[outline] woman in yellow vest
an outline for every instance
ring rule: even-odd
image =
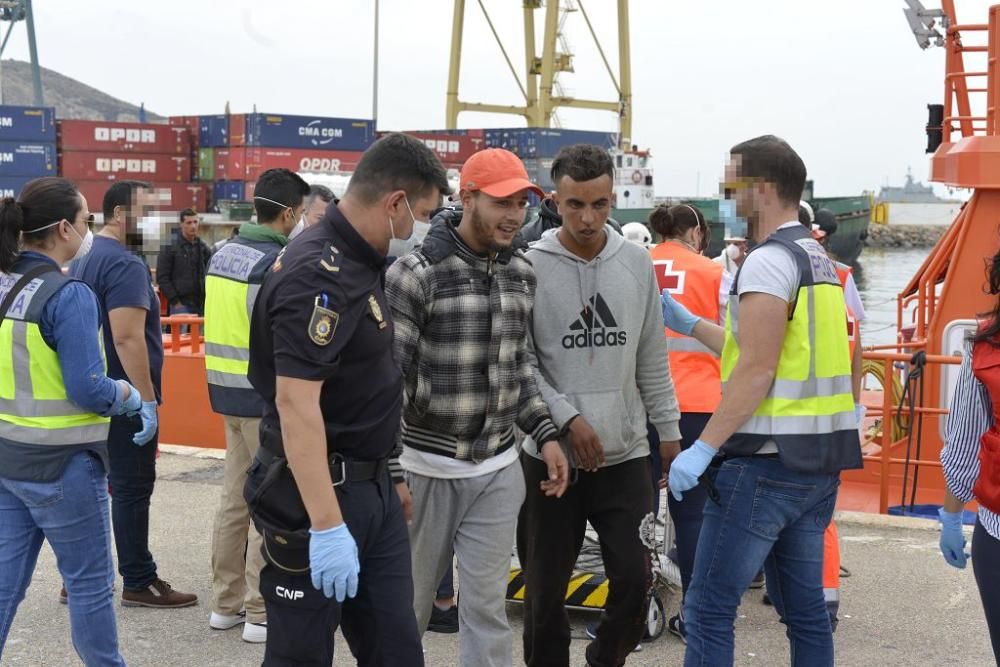
[[[664,240],[650,250],[659,287],[669,293],[692,313],[711,322],[720,322],[721,305],[728,299],[731,277],[721,265],[702,255],[710,240],[709,227],[700,211],[689,205],[661,206],[650,213],[649,224]],[[680,426],[682,450],[690,447],[701,433],[721,399],[720,365],[718,356],[691,336],[666,329],[669,363],[681,412]],[[690,490],[679,502],[668,494],[668,506],[676,534],[677,560],[684,592],[690,582],[703,510],[708,495],[702,487]],[[685,637],[683,616],[679,614],[669,619],[667,628],[680,639]]]
[[[68,180],[46,177],[25,184],[19,199],[5,198],[0,203],[0,659],[17,608],[29,584],[43,539],[51,544],[67,593],[73,644],[84,665],[125,665],[119,652],[112,594],[114,574],[110,548],[106,444],[110,416],[139,411],[141,403],[139,392],[125,381],[114,381],[106,376],[97,297],[85,283],[65,277],[59,267],[87,253],[93,241],[88,203]]]

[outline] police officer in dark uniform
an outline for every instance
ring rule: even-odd
[[[446,173],[436,156],[420,140],[394,133],[376,142],[363,156],[339,207],[330,207],[322,221],[304,231],[276,260],[262,287],[251,323],[249,378],[266,403],[260,431],[262,444],[248,473],[245,494],[253,518],[262,535],[265,562],[259,581],[269,621],[264,665],[332,665],[334,644],[333,632],[339,625],[359,665],[423,666],[423,655],[412,607],[413,589],[406,520],[411,500],[394,457],[402,402],[402,378],[392,354],[393,325],[383,289],[385,260],[394,242],[408,237],[416,220],[425,220],[449,190]]]

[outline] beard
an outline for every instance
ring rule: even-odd
[[[511,243],[498,242],[495,238],[491,230],[487,228],[478,212],[479,211],[471,211],[471,220],[473,231],[490,252],[497,253],[510,247]]]

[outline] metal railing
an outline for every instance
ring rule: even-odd
[[[884,387],[881,406],[869,406],[868,416],[882,417],[882,432],[879,444],[881,448],[878,454],[863,456],[863,461],[879,463],[879,513],[886,514],[889,508],[890,483],[892,478],[891,469],[893,465],[913,466],[916,471],[921,467],[941,468],[940,459],[921,459],[912,457],[900,458],[893,455],[893,450],[906,444],[912,429],[921,428],[918,424],[917,415],[925,415],[938,419],[948,414],[948,409],[928,405],[900,406],[893,395],[892,380],[896,364],[901,362],[912,364],[913,354],[898,351],[901,346],[887,345],[865,349],[863,356],[866,360],[881,362]],[[924,364],[961,365],[962,358],[957,356],[925,355]],[[907,436],[897,440],[893,439],[892,423],[904,416],[908,418]],[[905,344],[910,349],[924,347],[925,343],[919,342]],[[923,434],[918,432],[911,436],[919,438]],[[936,395],[931,395],[930,401],[936,401]]]
[[[203,334],[204,318],[200,316],[179,314],[161,318],[161,325],[170,327],[170,332],[163,335],[164,351],[174,354],[187,353],[194,355],[203,355],[204,338]]]

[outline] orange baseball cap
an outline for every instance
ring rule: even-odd
[[[516,155],[504,149],[492,148],[474,153],[463,165],[460,176],[460,190],[481,191],[492,197],[507,197],[527,188],[541,197],[545,196],[544,191],[530,181],[523,163]]]

